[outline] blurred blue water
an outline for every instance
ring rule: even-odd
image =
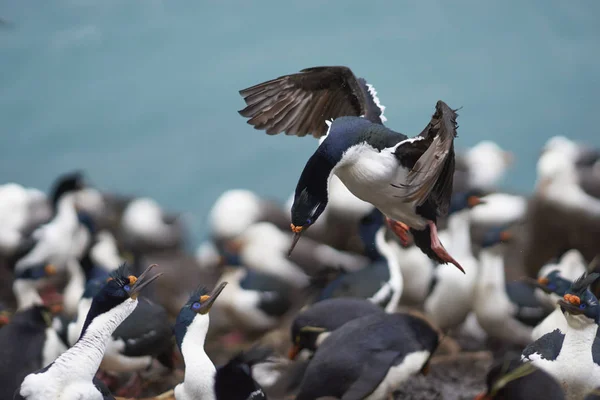
[[[317,142],[312,138],[270,137],[249,127],[237,112],[244,104],[236,91],[267,79],[314,65],[347,65],[377,88],[391,128],[410,134],[418,133],[429,119],[438,98],[455,107],[460,107],[458,148],[469,146],[486,137],[515,152],[517,161],[505,183],[508,188],[528,192],[535,178],[535,159],[544,140],[559,133],[600,146],[598,127],[600,52],[600,2],[589,0],[569,2],[555,0],[487,2],[474,1],[316,1],[289,2],[267,1],[56,0],[52,2],[21,0],[0,2],[0,17],[13,25],[0,31],[0,182],[15,181],[45,190],[59,173],[81,167],[99,187],[129,194],[149,195],[168,208],[189,212],[195,241],[205,233],[206,213],[219,194],[228,188],[241,187],[284,200],[294,189],[298,175]]]

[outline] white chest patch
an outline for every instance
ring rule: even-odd
[[[541,322],[532,330],[532,340],[535,341],[547,333],[554,331],[555,329],[559,329],[563,334],[566,330],[568,325],[564,316],[559,307],[558,307],[551,313]]]
[[[392,186],[392,184],[398,186],[405,182],[409,170],[401,167],[393,153],[395,148],[387,148],[379,151],[368,144],[364,143],[352,147],[346,151],[334,171],[350,192],[360,199],[375,206],[387,216],[393,219],[402,221],[411,226],[419,229],[425,226],[425,220],[415,214],[415,203],[403,203],[397,196],[402,195],[405,189]]]
[[[419,372],[429,357],[430,353],[427,351],[420,351],[407,355],[401,363],[395,366],[391,367],[385,377],[377,387],[365,400],[376,400],[387,399],[389,395],[393,393],[401,384],[415,374]]]
[[[567,399],[582,399],[585,395],[596,387],[600,381],[600,366],[594,363],[592,353],[592,343],[596,338],[597,325],[594,324],[581,330],[576,330],[568,326],[560,353],[557,358],[553,361],[537,357],[530,357],[535,366],[543,369],[558,380],[565,390]]]

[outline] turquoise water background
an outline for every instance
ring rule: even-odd
[[[237,90],[283,74],[318,65],[347,65],[377,88],[390,127],[410,135],[418,133],[428,120],[438,99],[460,108],[458,149],[490,138],[516,154],[516,162],[505,181],[506,188],[529,192],[535,179],[535,160],[543,143],[552,135],[565,135],[593,145],[600,145],[598,124],[600,105],[600,2],[592,0],[570,1],[324,1],[76,0],[6,0],[0,3],[0,18],[7,22],[0,29],[0,182],[14,181],[46,190],[58,174],[80,167],[100,189],[154,197],[166,208],[185,212],[196,243],[205,233],[206,214],[219,193],[230,188],[247,188],[284,201],[293,190],[303,165],[318,143],[313,138],[273,137],[252,129],[236,111],[245,106]]]

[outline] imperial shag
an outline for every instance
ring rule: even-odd
[[[239,91],[248,106],[239,113],[249,119],[247,123],[272,135],[284,132],[289,135],[305,136],[310,133],[317,138],[328,135],[307,163],[297,185],[291,213],[291,229],[296,234],[294,243],[299,239],[300,234],[316,222],[328,203],[328,181],[334,173],[356,197],[374,205],[388,218],[396,234],[404,238],[409,228],[418,247],[431,258],[440,263],[451,263],[462,269],[459,263],[450,256],[438,238],[436,225],[437,217],[447,215],[452,189],[455,160],[454,147],[457,114],[444,102],[438,100],[433,116],[421,133],[412,138],[384,127],[383,107],[380,103],[374,88],[361,78],[357,79],[348,67],[335,66],[307,68],[298,73],[283,76]]]

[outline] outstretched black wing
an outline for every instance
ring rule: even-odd
[[[283,76],[239,91],[248,106],[238,113],[249,119],[248,123],[257,129],[266,130],[266,134],[273,135],[284,132],[288,135],[304,136],[311,133],[316,139],[326,134],[328,127],[325,121],[344,116],[362,116],[375,123],[381,123],[385,121],[383,114],[384,107],[379,103],[375,89],[362,78],[357,79],[349,68],[341,66],[307,68],[298,73]]]

